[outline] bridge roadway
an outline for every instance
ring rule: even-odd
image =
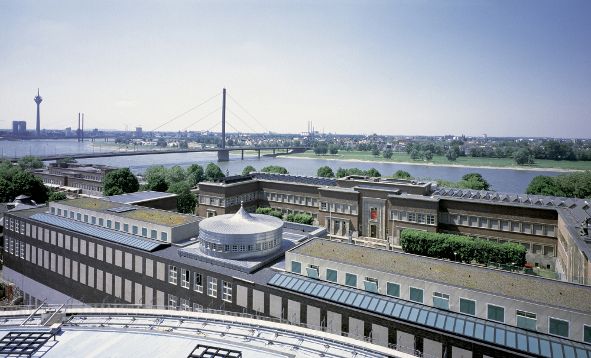
[[[151,150],[129,151],[106,152],[69,154],[58,154],[54,155],[38,156],[41,161],[48,161],[57,160],[66,158],[81,159],[111,157],[128,156],[146,155],[167,154],[188,153],[211,152],[218,152],[218,161],[229,161],[229,151],[241,151],[241,157],[243,160],[245,151],[254,151],[258,152],[258,157],[261,158],[261,151],[272,151],[272,155],[302,153],[312,148],[303,146],[275,146],[271,147],[237,147],[215,148],[175,149]],[[19,159],[13,159],[14,162]]]

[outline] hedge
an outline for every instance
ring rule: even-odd
[[[281,219],[283,218],[283,214],[279,211],[275,209],[268,207],[260,207],[256,209],[255,213],[257,214],[261,214],[273,216]]]
[[[460,261],[470,263],[474,261],[482,264],[495,263],[503,265],[514,265],[517,267],[523,267],[526,262],[526,250],[522,245],[514,243],[498,243],[470,237],[466,236],[449,234],[428,232],[411,229],[404,229],[401,234],[401,244],[403,251],[410,253],[426,256]]]

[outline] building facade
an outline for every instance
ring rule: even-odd
[[[90,165],[74,163],[64,164],[51,163],[46,169],[35,170],[33,173],[43,181],[48,186],[65,189],[69,191],[74,191],[81,194],[98,197],[103,196],[103,180],[106,174],[118,168],[101,165]]]

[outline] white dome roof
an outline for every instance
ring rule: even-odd
[[[241,206],[239,210],[234,214],[229,214],[211,217],[203,220],[199,223],[199,229],[207,232],[228,235],[243,235],[263,233],[275,230],[283,226],[283,221],[280,219],[272,216],[260,214],[250,214]]]

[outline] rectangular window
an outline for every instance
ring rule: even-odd
[[[400,297],[400,285],[396,283],[388,282],[387,283],[387,295],[395,297]]]
[[[378,284],[378,279],[369,277],[366,277],[364,283],[364,289],[369,292],[379,293],[378,292],[379,287]]]
[[[84,214],[84,222],[88,222],[88,220],[89,216],[86,214]]]
[[[552,246],[544,246],[544,254],[545,256],[554,257],[554,247]]]
[[[129,232],[129,224],[125,223],[123,225],[123,231],[125,232]]]
[[[564,320],[557,319],[550,317],[549,320],[549,333],[555,335],[566,337],[568,338],[569,334],[569,322]]]
[[[118,230],[119,232],[121,225],[120,227],[120,222],[116,221],[115,224],[115,230]]]
[[[96,218],[97,217],[93,216],[91,218],[91,224],[96,225]]]
[[[291,272],[301,274],[301,263],[296,261],[291,261]]]
[[[203,293],[203,288],[202,275],[199,273],[194,272],[194,284],[193,289],[198,292],[201,293]]]
[[[410,296],[410,300],[415,302],[422,303],[423,303],[423,289],[416,288],[412,287],[410,287],[410,292],[409,290]]]
[[[433,295],[433,306],[442,309],[449,310],[449,295],[438,292],[434,292]]]
[[[416,220],[416,214],[411,212],[408,212],[407,215],[407,221],[411,222],[415,222]]]
[[[500,322],[504,322],[504,309],[503,307],[490,304],[488,304],[487,313],[487,319]]]
[[[374,221],[378,219],[378,209],[376,208],[370,208],[370,220]]]
[[[177,306],[177,297],[169,294],[168,296],[169,298],[168,302],[168,306],[171,308],[176,308]]]
[[[137,235],[138,233],[138,227],[134,225],[132,227],[132,234]]]
[[[207,292],[208,296],[217,298],[217,278],[216,278],[209,276],[207,278]]]
[[[583,340],[587,343],[591,343],[591,326],[584,325]]]
[[[433,215],[427,215],[427,224],[430,225],[435,225],[435,216]]]
[[[190,271],[185,269],[181,269],[181,287],[188,289],[190,288]]]
[[[308,277],[314,278],[317,279],[319,278],[319,267],[314,265],[310,265],[310,266],[306,268],[307,273]]]
[[[112,226],[112,220],[108,219],[107,220],[107,228],[111,228]]]
[[[336,270],[331,269],[327,269],[326,272],[326,280],[329,281],[333,282],[337,282],[338,278],[338,274]]]
[[[533,313],[517,310],[516,313],[516,319],[517,327],[518,327],[530,330],[535,331],[537,330],[536,325],[537,327],[537,317],[535,313]]]
[[[99,226],[103,226],[104,224],[104,220],[103,218],[99,218],[98,220],[98,224]]]
[[[232,285],[230,282],[222,281],[222,300],[228,302],[232,302]]]
[[[142,232],[141,236],[146,237],[148,236],[147,232],[147,228],[143,227],[142,228]]]
[[[161,241],[165,241],[166,243],[167,239],[167,233],[165,232],[161,232]]]
[[[181,298],[180,301],[180,306],[181,310],[187,310],[187,311],[191,310],[191,308],[189,300]]]
[[[176,285],[177,283],[177,276],[178,272],[177,271],[177,267],[172,265],[169,265],[169,283]]]
[[[81,213],[76,213],[76,219],[79,221],[81,221],[82,216]]]
[[[346,273],[345,278],[345,285],[353,287],[357,287],[357,275],[349,273]]]
[[[475,315],[476,307],[476,302],[473,300],[466,299],[464,298],[460,298],[460,312],[465,314],[474,316]]]

